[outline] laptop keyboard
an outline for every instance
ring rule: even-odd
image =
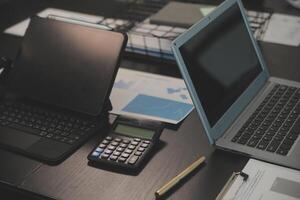
[[[2,126],[20,130],[25,132],[43,137],[54,140],[64,143],[72,145],[81,140],[85,136],[94,131],[96,127],[96,123],[71,116],[51,111],[35,106],[25,104],[18,102],[4,101],[0,101],[0,126]]]
[[[276,153],[282,155],[287,155],[293,145],[298,137],[300,132],[300,122],[299,118],[300,110],[300,106],[299,102],[300,96],[300,89],[283,85],[277,84],[266,97],[238,132],[232,139],[232,142],[270,152]]]

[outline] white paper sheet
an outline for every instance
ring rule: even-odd
[[[37,15],[41,17],[45,18],[49,15],[55,15],[72,19],[79,20],[86,22],[93,23],[97,23],[103,19],[103,17],[102,16],[98,16],[90,15],[82,13],[64,10],[53,8],[48,8],[38,13]],[[30,20],[29,18],[26,19],[8,28],[4,31],[4,33],[13,34],[13,35],[22,36],[24,35],[29,24]]]
[[[243,170],[243,172],[249,175],[248,181],[243,181],[241,177],[237,178],[231,186],[223,198],[223,200],[300,200],[300,171],[294,170],[260,161],[252,159],[251,158]]]
[[[300,42],[300,17],[293,16],[281,14],[273,14],[268,25],[268,27],[264,36],[261,41],[269,42],[286,45],[295,46],[299,46]]]
[[[193,109],[193,105],[185,84],[182,79],[158,75],[121,68],[120,68],[117,75],[111,94],[110,98],[113,106],[111,113],[117,114],[128,115],[134,117],[141,117],[149,119],[162,121],[164,122],[176,124],[188,115]],[[145,114],[132,111],[124,110],[135,98],[140,95],[145,95],[148,97],[152,97],[157,98],[168,101],[178,103],[178,107],[176,106],[174,112],[181,118],[175,119],[177,120],[172,119],[172,116],[160,117],[154,114],[144,113]],[[183,106],[188,109],[181,112],[180,110],[180,106]],[[157,109],[155,104],[150,106],[153,110]],[[159,112],[165,112],[163,107],[162,110],[156,111],[160,114]],[[176,111],[177,108],[179,109],[177,113]]]

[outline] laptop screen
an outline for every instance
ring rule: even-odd
[[[183,45],[179,49],[184,61],[198,96],[211,126],[214,126],[222,116],[246,89],[250,84],[259,74],[262,70],[261,66],[241,13],[237,4],[230,8],[199,32]]]

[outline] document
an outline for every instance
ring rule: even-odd
[[[89,15],[87,14],[76,12],[59,9],[53,8],[48,8],[38,13],[37,15],[41,17],[45,18],[49,15],[54,15],[72,19],[87,22],[92,23],[96,23],[100,22],[103,18],[102,16]],[[19,36],[23,36],[25,33],[28,26],[30,22],[30,19],[28,18],[8,28],[3,32],[6,33]]]
[[[243,170],[243,172],[249,175],[249,178],[245,181],[241,176],[236,179],[227,192],[223,198],[223,200],[300,200],[300,171],[295,170],[256,160],[252,159],[251,158]]]
[[[272,15],[265,34],[262,40],[266,42],[268,42],[286,45],[295,46],[299,46],[300,42],[300,17],[293,16],[289,15],[279,14],[276,13]]]
[[[126,115],[134,117],[139,117],[175,124],[179,123],[182,120],[193,110],[193,105],[190,97],[184,82],[182,79],[142,72],[121,68],[120,67],[110,97],[113,107],[111,113],[116,114]]]

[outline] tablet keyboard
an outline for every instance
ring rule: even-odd
[[[43,109],[41,107],[24,104],[24,103],[8,101],[0,101],[0,126],[3,126],[11,128],[20,130],[27,133],[32,134],[51,139],[64,143],[72,145],[91,132],[96,128],[96,123],[78,118],[68,115]]]
[[[300,105],[299,101],[300,97],[300,89],[278,84],[271,91],[250,117],[244,125],[232,139],[232,142],[270,152],[272,152],[286,156],[298,137],[300,132],[300,121],[299,117],[300,113]]]

